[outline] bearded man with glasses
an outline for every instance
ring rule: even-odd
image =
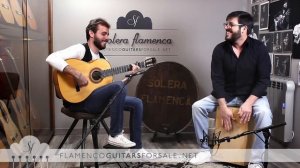
[[[190,160],[190,164],[201,164],[210,161],[211,157],[210,148],[207,141],[202,141],[208,132],[208,117],[209,113],[215,112],[219,106],[222,125],[226,131],[232,130],[233,113],[229,106],[239,106],[239,110],[238,114],[240,118],[240,122],[244,124],[248,123],[250,119],[254,119],[256,129],[262,128],[272,124],[272,115],[267,97],[267,88],[270,83],[271,64],[267,48],[263,43],[248,36],[253,28],[253,18],[249,13],[242,11],[235,11],[226,16],[226,21],[223,25],[225,29],[225,41],[218,44],[213,51],[211,65],[211,77],[213,90],[210,95],[196,102],[192,106],[192,113],[196,136],[200,149],[199,153],[195,157]],[[263,134],[261,132],[257,135],[261,138],[256,138],[251,149],[261,149],[259,150],[252,150],[250,161],[248,168],[262,168],[263,154],[265,147]]]

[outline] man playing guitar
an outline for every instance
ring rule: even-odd
[[[98,18],[90,21],[86,28],[86,32],[87,44],[76,44],[62,50],[54,52],[47,57],[46,62],[48,63],[58,71],[69,76],[71,75],[74,79],[74,80],[80,88],[88,87],[89,83],[92,83],[88,76],[78,70],[80,68],[68,64],[68,59],[76,59],[88,62],[96,60],[106,59],[99,51],[105,48],[109,38],[109,31],[110,25],[105,20]],[[110,134],[108,140],[108,144],[124,148],[128,148],[132,147],[146,151],[142,149],[141,134],[141,128],[143,112],[143,106],[142,102],[139,98],[128,96],[125,88],[119,94],[111,105],[110,110],[111,117],[110,124]],[[110,100],[119,90],[123,88],[125,80],[113,82],[101,87],[97,88],[85,99],[79,102],[71,102],[64,100],[64,106],[73,111],[77,111],[79,110],[94,113],[101,113]],[[130,111],[130,140],[123,135],[123,110]],[[137,73],[140,67],[134,64],[131,64],[130,69],[131,73]]]
[[[284,1],[283,5],[282,10],[281,10],[275,15],[274,19],[274,23],[275,31],[281,30],[285,30],[289,28],[289,21],[290,9],[288,7],[288,2],[286,1]]]

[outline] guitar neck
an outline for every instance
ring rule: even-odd
[[[118,74],[127,72],[132,70],[132,65],[126,65],[122,66],[116,67],[110,69],[104,70],[100,73],[102,73],[102,77],[112,76]],[[136,62],[138,63],[134,63],[141,68],[144,68],[145,67],[145,63],[143,62]]]

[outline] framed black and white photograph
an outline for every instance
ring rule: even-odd
[[[251,0],[251,3],[254,4],[258,3],[264,0]]]
[[[271,32],[267,32],[265,33],[260,33],[259,36],[259,40],[263,42],[263,44],[267,47],[268,51],[268,52],[272,53],[273,51],[273,33]]]
[[[271,73],[269,74],[273,74],[273,53],[269,53],[271,64]]]
[[[293,40],[293,35],[292,31],[286,31],[281,33],[282,41],[282,52],[286,53],[290,53],[292,52]]]
[[[289,28],[292,29],[298,24],[300,23],[300,9],[299,11],[300,4],[300,0],[289,0],[290,5],[289,3],[289,5],[291,10],[290,17],[290,24]]]
[[[273,71],[274,75],[284,77],[290,77],[291,63],[291,55],[289,54],[274,54],[273,59],[273,67],[274,67]]]
[[[254,25],[252,29],[250,34],[248,35],[251,37],[255,39],[258,39],[259,35],[259,26],[258,25]]]
[[[281,0],[269,0],[269,2],[272,2],[279,1]]]
[[[290,0],[278,0],[280,1],[275,1],[270,3],[269,6],[269,31],[275,31],[286,30],[290,28],[290,16],[291,12],[290,5]]]
[[[259,14],[260,12],[259,22],[260,28],[258,29],[262,30],[266,30],[268,29],[269,21],[269,2],[267,2],[269,1],[265,2],[261,4],[260,3],[260,7]]]
[[[273,52],[276,53],[281,53],[282,51],[282,39],[281,32],[275,32],[273,35]]]
[[[254,23],[257,23],[259,19],[259,5],[254,5],[253,7],[252,5],[252,10],[251,10],[253,18]]]
[[[296,25],[293,30],[293,46],[292,53],[292,57],[298,59],[300,58],[300,23]]]

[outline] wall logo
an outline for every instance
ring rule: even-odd
[[[177,56],[177,40],[178,32],[175,28],[168,29],[164,29],[158,28],[154,29],[152,25],[153,21],[152,18],[143,16],[142,12],[135,10],[130,10],[124,18],[124,14],[116,20],[116,29],[111,29],[110,34],[110,39],[108,40],[108,44],[106,48],[103,52],[107,56]],[[156,24],[157,27],[161,26]],[[155,15],[155,13],[152,14]]]
[[[119,17],[117,21],[117,29],[152,29],[152,22],[151,18],[147,17],[144,17],[141,12],[140,12],[136,10],[131,10],[133,11],[128,12],[126,16],[127,17]]]
[[[47,150],[49,149],[49,145],[45,143],[40,143],[39,139],[33,136],[24,136],[19,143],[13,143],[10,147],[11,152],[7,152],[11,155],[9,158],[10,161],[15,162],[26,162],[26,163],[39,161],[46,160],[50,157],[46,155],[44,155]],[[3,156],[2,156],[0,157],[5,157]]]

